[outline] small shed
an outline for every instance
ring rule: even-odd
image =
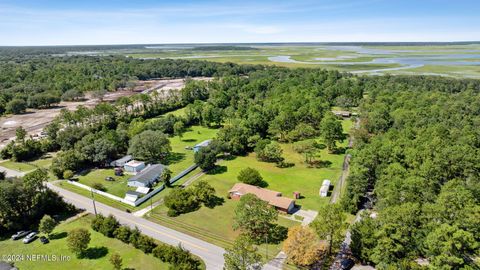
[[[134,158],[130,155],[127,155],[119,159],[115,160],[110,163],[110,166],[115,167],[122,167],[128,162],[132,160]]]
[[[198,152],[200,149],[201,148],[206,147],[210,144],[212,140],[210,139],[208,140],[206,140],[194,146],[193,149],[194,152]]]
[[[137,173],[141,171],[145,168],[145,163],[140,161],[132,160],[124,164],[124,170],[127,172],[133,173]]]
[[[330,181],[331,180],[325,179],[322,184],[321,188],[320,189],[320,196],[323,197],[327,197],[328,193],[329,192],[331,183]]]
[[[299,193],[301,192],[296,191],[294,192],[293,193],[294,199],[300,199],[301,194]]]

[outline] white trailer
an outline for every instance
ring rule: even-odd
[[[330,188],[331,183],[330,180],[326,179],[323,182],[319,192],[321,197],[327,197],[328,193],[328,192]]]

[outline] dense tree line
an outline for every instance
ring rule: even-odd
[[[356,143],[346,195],[342,201],[345,208],[353,213],[366,202],[374,203],[374,211],[378,212],[378,218],[366,217],[352,228],[352,250],[361,261],[376,265],[378,269],[413,269],[419,266],[412,262],[419,257],[427,258],[434,269],[468,269],[480,246],[480,158],[479,154],[480,144],[480,96],[478,82],[474,82],[441,78],[413,77],[409,80],[404,77],[385,77],[370,80],[375,83],[361,107],[362,121],[361,128],[355,133]]]
[[[275,143],[269,144],[264,139],[286,142],[298,141],[315,137],[322,133],[329,134],[328,138],[339,139],[338,133],[327,133],[330,126],[337,129],[338,125],[323,125],[323,133],[321,123],[332,105],[346,106],[338,99],[342,97],[351,101],[351,106],[357,105],[363,94],[363,88],[362,81],[350,75],[337,72],[314,69],[295,69],[273,68],[249,73],[249,77],[233,76],[228,76],[208,84],[206,91],[201,91],[204,87],[198,82],[196,86],[184,90],[181,98],[184,103],[191,102],[187,107],[187,119],[191,122],[206,125],[213,125],[218,126],[221,122],[223,126],[219,133],[218,139],[226,144],[229,151],[234,154],[244,154],[257,148],[260,152],[266,150],[265,161],[281,163],[282,159]]]
[[[145,60],[128,58],[121,56],[95,57],[91,56],[51,56],[33,57],[17,56],[16,58],[0,61],[0,113],[19,113],[24,112],[26,107],[37,108],[49,107],[59,102],[60,98],[71,100],[78,98],[80,92],[102,90],[111,91],[128,86],[130,81],[169,77],[178,78],[205,76],[243,75],[253,70],[261,68],[260,66],[244,66],[228,63],[224,64],[204,61],[196,61],[160,59]]]
[[[43,183],[48,179],[48,172],[43,169],[39,169],[24,176],[23,179],[12,179],[0,180],[0,235],[4,237],[6,233],[18,230],[32,229],[39,224],[40,219],[46,214],[51,215],[56,215],[75,211],[74,206],[67,205],[58,194],[45,187]]]
[[[196,258],[192,256],[190,252],[184,249],[180,246],[176,247],[164,244],[159,244],[152,238],[141,233],[138,228],[132,229],[126,225],[121,225],[115,217],[111,216],[106,217],[102,215],[97,215],[92,222],[91,226],[93,230],[99,232],[108,237],[117,239],[127,244],[131,244],[131,245],[147,254],[151,254],[162,261],[170,264],[169,269],[176,269],[193,270],[201,268],[201,262]]]

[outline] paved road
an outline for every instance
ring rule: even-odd
[[[2,171],[6,172],[6,177],[22,177],[26,174],[23,172],[22,172],[6,168],[7,167],[0,166],[0,171]]]
[[[144,234],[167,244],[176,246],[180,244],[186,249],[198,256],[205,262],[207,269],[210,269],[214,270],[223,268],[224,262],[223,255],[225,251],[224,249],[201,240],[149,221],[98,202],[96,202],[96,206],[97,212],[106,215],[112,214],[123,224],[133,227],[137,226]],[[71,203],[77,207],[92,213],[94,212],[93,205],[91,199],[61,188],[50,183],[46,183],[48,187],[63,196],[66,201]]]

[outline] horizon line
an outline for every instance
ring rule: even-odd
[[[0,48],[11,47],[76,47],[83,46],[87,47],[102,46],[138,46],[171,45],[280,45],[284,44],[311,45],[319,44],[320,45],[328,45],[351,44],[401,44],[405,45],[412,44],[422,44],[426,45],[433,44],[460,44],[465,45],[476,44],[480,44],[480,40],[475,41],[473,40],[460,40],[458,41],[374,41],[376,42],[368,41],[323,41],[319,42],[315,41],[286,42],[190,42],[168,43],[123,43],[101,44],[59,44],[37,45],[0,45]]]

